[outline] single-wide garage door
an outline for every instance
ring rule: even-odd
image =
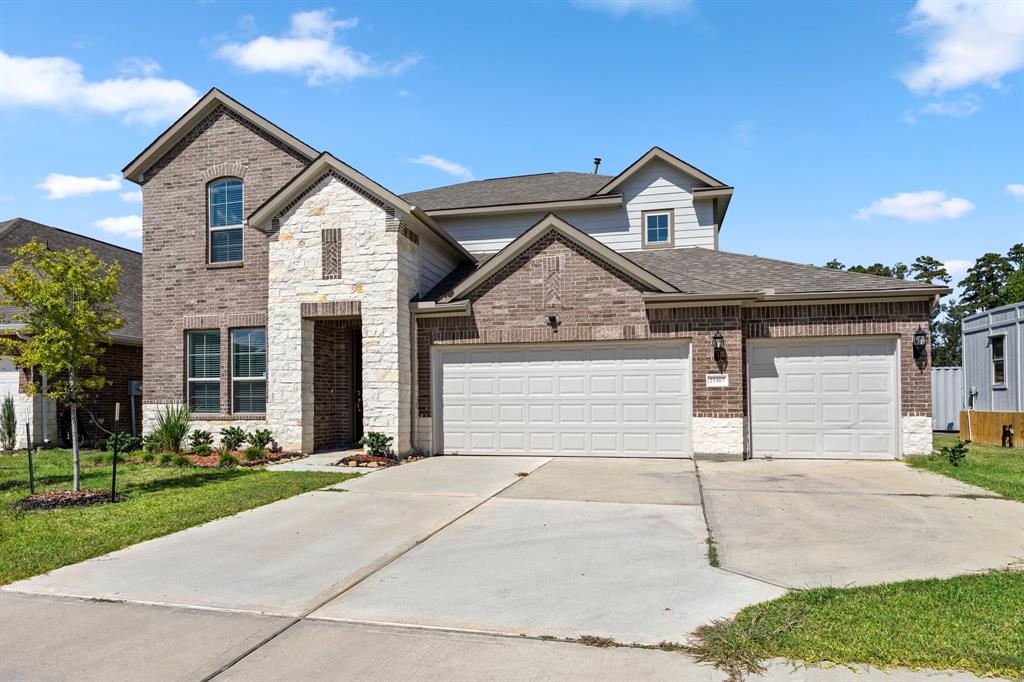
[[[502,455],[529,454],[587,456],[691,457],[691,389],[689,344],[677,342],[671,345],[636,344],[624,345],[521,346],[507,349],[444,350],[440,355],[441,389],[437,404],[442,405],[442,450],[448,453]]]
[[[891,458],[897,456],[897,382],[895,342],[889,338],[788,342],[750,342],[748,349],[748,371],[750,390],[752,453],[754,457],[870,459]]]

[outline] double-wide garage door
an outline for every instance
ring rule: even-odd
[[[678,341],[669,346],[652,344],[527,346],[505,349],[472,349],[444,350],[440,354],[437,404],[442,415],[440,434],[444,453],[502,455],[568,455],[591,456],[692,457],[690,344]]]
[[[895,339],[861,339],[857,340],[781,342],[750,342],[748,346],[748,370],[750,397],[752,453],[754,457],[865,459],[892,458],[897,455],[898,380]]]

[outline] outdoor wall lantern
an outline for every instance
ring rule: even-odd
[[[920,325],[913,338],[913,353],[915,360],[921,360],[924,356],[927,343],[927,334]]]
[[[724,338],[719,331],[716,331],[712,339],[712,343],[714,354],[714,358],[716,362],[721,362],[725,347]]]

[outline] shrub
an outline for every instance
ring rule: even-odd
[[[189,431],[189,424],[191,413],[189,406],[184,404],[169,404],[158,408],[153,433],[156,441],[161,449],[169,452],[180,453]]]
[[[218,466],[227,468],[237,466],[239,462],[237,458],[228,452],[221,452],[218,461]]]
[[[174,463],[175,456],[171,453],[165,452],[160,454],[158,462],[160,466],[169,466]]]
[[[253,445],[244,450],[243,454],[246,460],[251,462],[260,460],[265,458],[267,454],[266,450],[264,448]]]
[[[0,405],[0,449],[7,451],[14,451],[17,441],[17,421],[13,397],[9,395],[5,397]]]
[[[156,458],[154,453],[147,451],[141,456],[141,461],[144,463],[152,463]]]
[[[941,448],[941,452],[947,459],[951,465],[958,467],[966,457],[969,451],[968,445],[972,442],[970,440],[964,441],[958,439],[955,444]]]
[[[368,432],[362,438],[360,442],[371,456],[388,457],[393,457],[390,445],[394,438],[383,433],[377,432]]]
[[[200,454],[195,450],[205,445],[207,454],[212,451],[213,437],[212,433],[210,431],[202,430],[195,430],[190,435],[189,440],[193,453]]]
[[[246,441],[253,447],[263,450],[269,445],[272,439],[272,432],[267,429],[259,429],[246,436]]]
[[[192,462],[185,456],[180,454],[172,455],[171,465],[178,467],[187,467],[192,466]]]
[[[116,442],[119,453],[133,452],[142,448],[143,440],[138,437],[126,432],[118,432],[107,439],[105,446],[105,450],[112,453]]]
[[[160,451],[160,446],[159,439],[155,433],[151,432],[143,436],[143,448],[147,453],[156,454]]]
[[[192,454],[199,456],[205,456],[210,455],[214,451],[212,446],[207,444],[202,444],[198,445],[194,445],[191,449]]]
[[[240,449],[242,444],[246,441],[246,434],[242,428],[231,426],[220,429],[220,440],[221,446],[229,451],[235,451]]]

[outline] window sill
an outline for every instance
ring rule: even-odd
[[[238,261],[236,262],[212,263],[207,263],[206,266],[207,269],[221,269],[240,268],[244,266],[244,261]]]
[[[251,413],[241,414],[203,413],[192,412],[191,421],[261,421],[266,419],[266,414],[253,414]]]
[[[1007,390],[1007,386],[1004,382],[1004,384],[995,384],[991,386],[991,389],[994,390],[1004,391]]]

